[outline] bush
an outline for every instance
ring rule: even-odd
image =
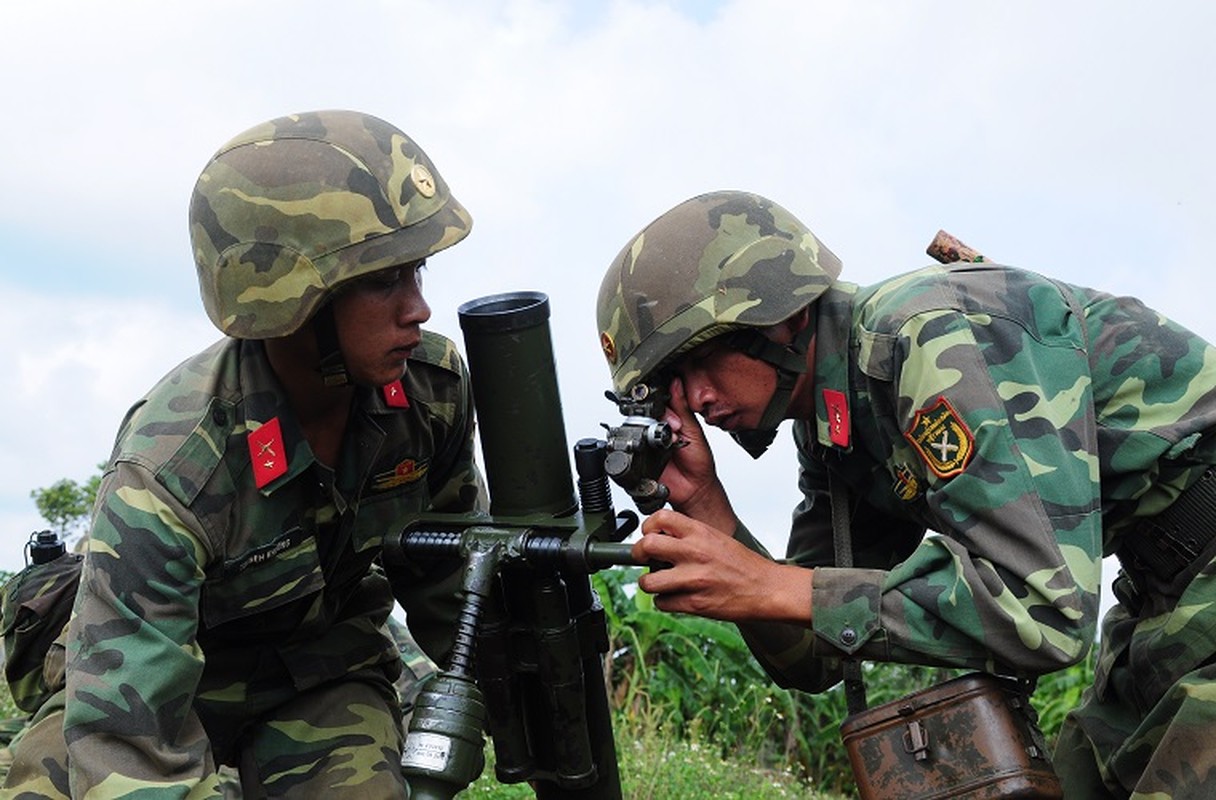
[[[657,611],[650,596],[635,590],[640,569],[602,571],[593,577],[609,618],[610,647],[608,675],[614,707],[622,728],[662,732],[668,742],[710,747],[716,756],[763,771],[792,776],[822,791],[841,793],[852,791],[854,780],[839,732],[839,725],[848,713],[842,686],[817,695],[785,690],[774,685],[747,648],[735,625]],[[1032,699],[1048,744],[1053,744],[1066,713],[1079,704],[1081,693],[1093,680],[1093,655],[1073,668],[1043,677]],[[866,663],[867,692],[870,705],[885,703],[962,673],[912,665]]]

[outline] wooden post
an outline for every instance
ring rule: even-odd
[[[927,249],[926,253],[944,265],[961,261],[966,262],[982,262],[986,260],[983,255],[944,230],[939,230]]]

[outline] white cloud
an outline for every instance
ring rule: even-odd
[[[28,493],[64,477],[84,482],[109,455],[118,424],[126,410],[169,369],[219,336],[201,312],[185,315],[145,301],[99,301],[78,297],[51,297],[8,285],[0,285],[7,306],[0,318],[0,341],[18,343],[9,366],[10,381],[0,406],[5,423],[0,434],[0,569],[12,569],[21,564],[21,545],[31,531],[43,527]]]

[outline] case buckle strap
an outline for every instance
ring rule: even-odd
[[[929,744],[930,738],[929,733],[920,720],[913,719],[906,722],[906,729],[903,736],[903,741],[905,752],[913,756],[915,761],[922,761],[929,758]],[[899,707],[899,714],[906,717],[914,714],[916,709],[910,705]]]

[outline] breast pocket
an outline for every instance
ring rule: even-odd
[[[403,482],[379,491],[368,491],[361,497],[355,514],[353,540],[356,551],[363,551],[370,547],[379,547],[385,537],[401,531],[407,522],[430,507],[430,494],[425,480],[416,480],[409,482]]]
[[[203,587],[202,610],[204,623],[212,628],[232,621],[267,613],[320,592],[325,582],[314,538],[300,528],[293,528],[269,543],[249,550],[225,561],[215,576],[208,578]]]

